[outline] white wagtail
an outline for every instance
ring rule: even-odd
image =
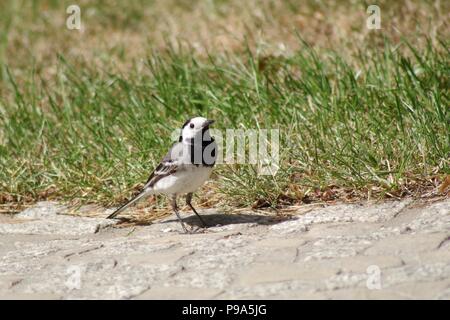
[[[120,207],[106,218],[114,218],[121,212],[143,197],[155,194],[163,194],[171,196],[171,205],[173,210],[181,223],[184,232],[188,232],[179,214],[176,200],[178,195],[186,194],[186,203],[193,211],[197,216],[205,228],[206,224],[191,203],[193,192],[197,190],[209,177],[216,160],[217,154],[217,146],[214,140],[210,135],[209,130],[209,126],[215,121],[200,117],[196,117],[188,120],[183,124],[178,142],[174,143],[166,155],[150,176],[140,193],[130,201]]]

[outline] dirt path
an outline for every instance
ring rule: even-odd
[[[65,210],[53,203],[41,203],[13,217],[0,214],[0,298],[52,298],[61,299],[96,298],[103,299],[188,298],[192,299],[269,298],[293,299],[310,298],[417,298],[450,299],[450,199],[430,203],[415,202],[410,200],[366,205],[339,205],[311,208],[302,206],[292,219],[284,220],[253,213],[226,215],[210,210],[202,213],[210,226],[204,233],[182,235],[179,223],[172,217],[152,225],[127,228],[116,228],[112,226],[115,222],[98,218],[83,218],[58,214]],[[197,218],[185,212],[185,222],[195,227]]]

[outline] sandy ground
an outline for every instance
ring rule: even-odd
[[[450,199],[429,202],[408,200],[382,203],[299,207],[289,219],[252,213],[226,214],[213,210],[201,211],[210,228],[191,234],[183,234],[179,223],[171,217],[150,225],[119,228],[114,225],[118,221],[64,215],[65,208],[54,203],[43,202],[14,216],[0,215],[0,298],[99,299],[152,299],[156,298],[221,299],[368,299],[423,299],[450,299]],[[183,216],[190,229],[197,229],[198,219],[186,211]]]

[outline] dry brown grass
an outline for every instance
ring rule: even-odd
[[[203,1],[159,0],[140,6],[138,1],[127,4],[119,2],[79,1],[83,27],[81,31],[68,30],[65,26],[65,4],[60,4],[55,7],[50,6],[48,1],[40,1],[34,10],[26,10],[32,3],[26,0],[21,4],[15,1],[2,3],[12,21],[8,29],[8,39],[3,58],[17,76],[29,70],[30,63],[34,63],[38,73],[47,78],[57,74],[57,54],[61,54],[71,61],[76,61],[80,64],[88,62],[101,68],[111,67],[126,70],[150,54],[152,48],[163,50],[169,45],[176,47],[180,44],[188,45],[197,54],[201,56],[210,53],[232,52],[237,53],[244,51],[247,44],[250,49],[263,55],[278,54],[287,54],[299,48],[300,44],[297,34],[315,47],[336,49],[350,54],[359,49],[353,44],[369,41],[382,43],[382,35],[395,40],[405,36],[414,42],[422,41],[421,35],[428,35],[433,41],[439,33],[449,34],[450,6],[447,1],[379,1],[382,18],[382,32],[366,29],[367,5],[359,1],[288,1],[258,0]]]

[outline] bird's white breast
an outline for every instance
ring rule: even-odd
[[[212,167],[190,165],[177,172],[173,174],[163,178],[157,182],[155,184],[152,190],[155,193],[168,194],[183,194],[193,192],[199,188],[209,177],[212,170]]]

